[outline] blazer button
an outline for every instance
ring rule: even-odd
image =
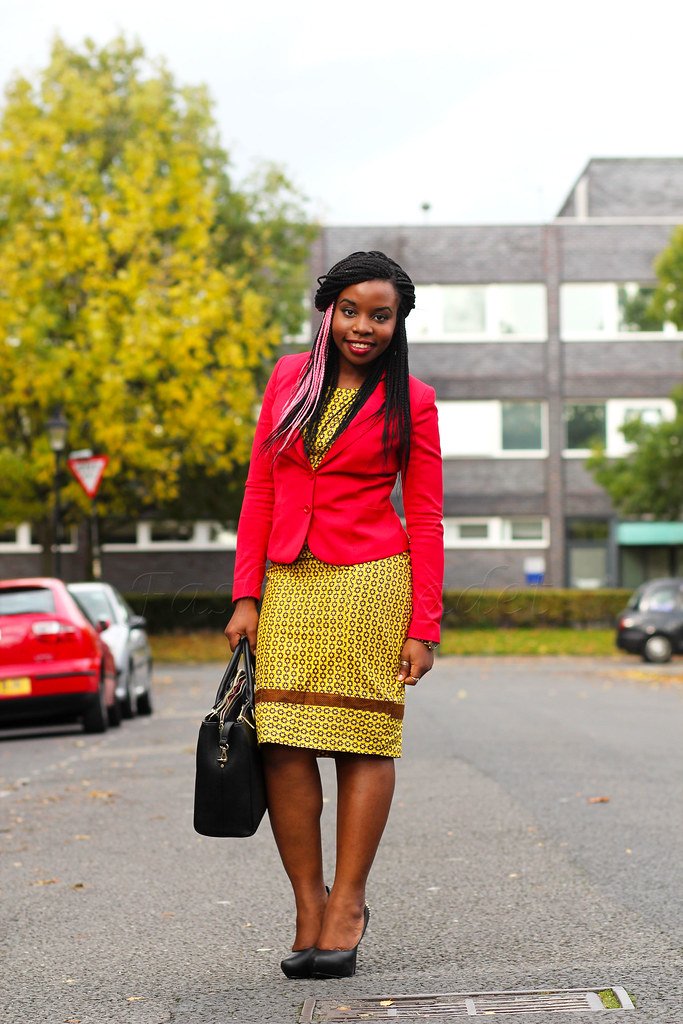
[[[307,504],[303,508],[304,513],[309,514],[311,511],[311,506]]]

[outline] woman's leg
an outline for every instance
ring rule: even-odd
[[[262,750],[268,801],[268,812],[275,839],[284,867],[293,887],[296,902],[297,920],[293,950],[300,950],[315,945],[319,935],[326,902],[326,894],[323,875],[320,822],[323,803],[321,781],[315,754],[310,750],[265,743]]]
[[[337,822],[337,854],[335,878],[325,912],[322,929],[316,945],[321,949],[351,949],[357,944],[362,932],[366,881],[387,821],[394,790],[395,778],[394,760],[387,757],[341,754],[336,756],[338,791]]]

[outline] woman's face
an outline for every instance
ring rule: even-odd
[[[340,371],[345,370],[348,376],[362,379],[372,363],[384,353],[390,344],[395,330],[399,303],[399,297],[392,282],[385,280],[370,280],[346,287],[338,297],[332,321],[332,336],[340,357]]]

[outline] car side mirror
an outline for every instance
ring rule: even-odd
[[[136,615],[132,616],[129,622],[129,627],[132,629],[147,629],[147,621],[145,617]]]
[[[103,617],[97,620],[96,628],[98,633],[102,633],[111,626],[111,620]]]

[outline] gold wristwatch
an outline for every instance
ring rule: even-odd
[[[438,647],[438,642],[435,641],[425,640],[418,638],[412,638],[417,639],[420,643],[424,644],[428,650],[432,651]]]

